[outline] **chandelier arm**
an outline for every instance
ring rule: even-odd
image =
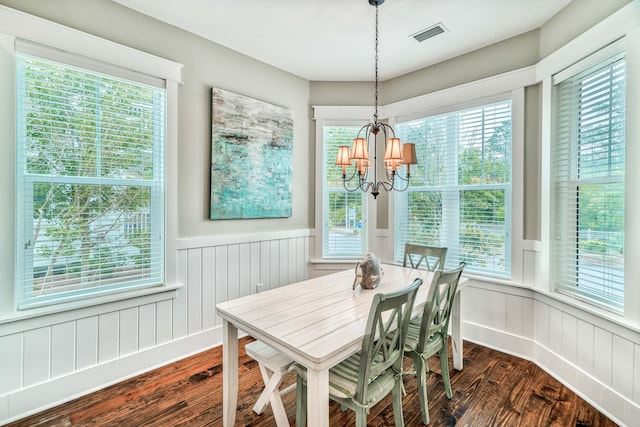
[[[395,185],[395,183],[394,182],[393,190],[400,192],[406,191],[409,187],[409,179],[404,180],[401,182],[405,182],[405,184],[403,188],[401,188]]]
[[[390,190],[395,189],[392,181],[381,181],[377,183],[378,188],[379,187],[381,187],[387,192],[392,191]]]
[[[396,174],[397,176],[397,172],[391,171],[388,169],[385,170],[387,181],[389,182],[393,182],[395,179]]]
[[[363,184],[367,183],[368,173],[368,169],[366,169],[364,174],[358,169],[356,164],[350,178],[347,179],[345,175],[343,175],[343,185],[346,190],[350,192],[355,191],[359,189],[363,190],[364,188]],[[356,186],[352,188],[348,187],[347,183],[353,181],[351,180],[357,179]]]
[[[378,125],[380,129],[382,129],[385,135],[385,139],[388,137],[387,132],[388,130],[390,133],[391,137],[396,137],[393,127],[386,123],[380,122],[379,121]]]
[[[358,139],[363,132],[364,131],[365,135],[368,135],[371,131],[372,130],[368,129],[373,127],[373,124],[371,123],[367,123],[367,124],[361,127],[358,132],[356,136]]]
[[[381,181],[376,183],[376,187],[378,188],[382,187],[386,192],[395,191],[402,192],[407,190],[409,186],[409,180],[404,180],[402,181],[406,184],[402,187],[397,186],[397,181],[393,180],[385,181]],[[372,184],[374,183],[369,183]]]
[[[411,177],[407,176],[406,177],[401,174],[400,174],[399,170],[396,170],[396,172],[391,171],[391,174],[388,169],[386,172],[387,179],[388,181],[392,181],[396,179],[396,178],[402,181],[404,181],[408,182],[410,178]]]
[[[342,175],[344,181],[351,182],[355,177],[358,173],[357,167],[356,169],[355,167],[349,178],[348,179],[346,174],[344,174]]]
[[[401,181],[409,183],[408,182],[410,181],[410,176],[402,176],[402,175],[397,173],[396,175],[397,179],[398,177]]]
[[[343,178],[343,186],[346,191],[350,192],[354,192],[360,190],[362,190],[362,185],[364,181],[360,179],[359,178],[358,185],[356,186],[351,188],[346,184],[351,181]]]
[[[359,189],[366,193],[367,192],[371,190],[373,194],[374,191],[377,192],[377,185],[373,183],[375,182],[369,181],[363,181],[360,186]]]

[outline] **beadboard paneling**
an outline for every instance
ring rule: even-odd
[[[98,316],[92,316],[76,320],[76,335],[75,337],[76,343],[75,347],[76,351],[76,370],[86,369],[96,365],[98,360]]]
[[[589,375],[593,375],[594,369],[594,339],[595,329],[594,325],[581,319],[578,320],[577,337],[577,355],[576,366]]]
[[[613,334],[610,332],[600,327],[596,327],[595,332],[594,359],[596,362],[594,366],[594,377],[603,384],[610,387],[612,380],[612,352]]]
[[[124,356],[136,352],[138,349],[138,334],[137,332],[139,328],[138,317],[138,307],[121,310],[120,313],[120,318],[118,335],[119,339],[119,355]]]
[[[5,336],[0,336],[0,396],[7,394],[22,387],[23,357],[23,344],[24,334],[18,333]]]
[[[49,348],[51,343],[50,338],[50,327],[34,330],[26,331],[24,335],[24,369],[24,386],[29,386],[48,380],[50,373],[50,353]]]
[[[139,327],[138,331],[139,339],[139,346],[138,351],[154,347],[156,343],[156,304],[146,304],[139,307]]]
[[[75,322],[66,322],[61,324],[52,325],[51,330],[51,377],[55,378],[63,376],[73,372],[75,365],[74,353],[75,343]]]
[[[173,341],[173,334],[172,323],[174,308],[171,300],[166,300],[164,301],[160,301],[155,304],[154,305],[156,317],[153,319],[156,330],[155,337],[155,345],[159,346]]]
[[[633,401],[636,405],[640,406],[640,345],[634,345],[634,373],[633,377],[634,385],[634,390]]]
[[[120,312],[111,312],[100,315],[98,319],[98,363],[104,363],[118,357],[119,349],[118,350],[119,334],[119,326]]]

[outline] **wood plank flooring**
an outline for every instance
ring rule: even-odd
[[[455,371],[450,363],[453,398],[446,400],[437,358],[430,359],[431,372],[428,376],[429,402],[431,421],[430,426],[574,426],[578,427],[616,425],[533,363],[465,341],[463,371]],[[56,426],[222,426],[222,350],[218,347],[120,383],[43,412],[7,425],[13,427]],[[262,415],[257,415],[251,410],[262,389],[262,381],[257,364],[244,353],[244,346],[252,338],[242,338],[240,343],[238,412],[236,426],[270,427],[276,426],[269,406]],[[404,381],[407,394],[403,400],[405,425],[409,427],[422,425],[415,378],[407,376]],[[391,400],[389,396],[373,408],[368,418],[368,425],[374,427],[393,426],[393,414]],[[353,426],[356,420],[351,411],[342,412],[339,406],[332,402],[330,408],[330,426]],[[290,423],[295,426],[295,391],[282,397]],[[411,359],[405,359],[405,368],[411,368]],[[290,373],[286,383],[295,381],[294,375]]]

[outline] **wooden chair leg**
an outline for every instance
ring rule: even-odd
[[[354,410],[356,414],[356,427],[367,427],[367,413],[366,409],[358,407],[359,408],[354,409]]]
[[[306,384],[303,378],[298,374],[296,385],[297,389],[296,394],[296,427],[305,427],[307,414],[306,413],[306,409],[307,401],[306,403],[307,389]]]
[[[273,393],[270,400],[272,410],[275,418],[277,427],[289,427],[290,425],[281,397],[280,393]]]
[[[426,380],[426,373],[429,371],[428,366],[428,361],[417,355],[414,360],[414,364],[416,371],[416,379],[418,383],[418,392],[419,398],[423,421],[424,424],[429,424],[430,421],[429,416],[428,402]]]
[[[444,344],[442,349],[440,353],[440,357],[441,371],[446,395],[448,399],[452,399],[452,391],[448,366],[448,360],[447,339],[446,335],[444,339]]]
[[[278,427],[288,427],[290,426],[282,400],[279,388],[283,380],[283,377],[280,372],[274,372],[261,364],[259,366],[265,386],[264,390],[254,406],[253,409],[257,414],[261,414],[266,406],[268,401],[271,405],[272,411]]]
[[[271,396],[276,393],[283,379],[280,375],[275,373],[266,367],[259,363],[259,368],[265,385],[264,389],[253,408],[254,412],[261,414],[269,401]]]
[[[245,348],[247,355],[257,361],[263,380],[265,387],[253,408],[254,412],[261,414],[268,403],[270,403],[277,427],[289,427],[290,425],[282,402],[281,395],[293,389],[296,385],[292,385],[282,390],[278,389],[287,373],[289,367],[293,361],[283,354],[269,346],[259,341],[255,341],[246,345]]]
[[[402,388],[402,382],[403,380],[401,376],[397,381],[392,392],[393,405],[394,417],[394,422],[396,427],[404,427],[404,422],[402,406],[402,397],[403,393]]]

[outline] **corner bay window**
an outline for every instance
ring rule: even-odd
[[[164,183],[165,81],[65,53],[27,44],[17,45],[16,63],[17,98],[17,304],[21,309],[162,284],[164,279]]]
[[[557,291],[621,312],[624,306],[624,283],[625,141],[625,64],[624,53],[618,53],[596,63],[556,75],[553,80],[555,86],[554,135],[552,142],[552,157],[553,213],[551,221],[552,233],[551,261],[553,282]]]
[[[396,194],[395,219],[395,261],[401,263],[405,242],[434,246],[444,246],[448,248],[446,263],[447,268],[456,265],[461,261],[467,262],[466,271],[505,277],[509,277],[511,272],[511,150],[512,146],[511,125],[511,101],[503,101],[439,115],[398,122],[395,133],[403,140],[415,143],[419,164],[412,167],[411,183],[408,191]]]

